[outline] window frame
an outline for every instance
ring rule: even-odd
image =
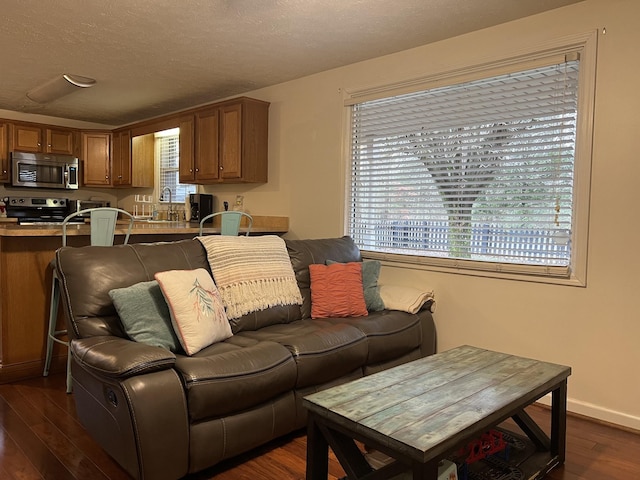
[[[470,275],[586,287],[587,278],[588,243],[593,129],[595,102],[596,61],[598,32],[594,31],[561,38],[510,56],[496,58],[477,64],[395,83],[351,89],[343,88],[344,114],[343,160],[344,164],[343,233],[349,234],[351,160],[352,156],[351,145],[351,107],[358,103],[495,76],[549,64],[550,58],[578,53],[581,61],[578,85],[578,115],[576,121],[576,135],[574,171],[572,250],[567,277],[557,277],[539,266],[534,267],[520,264],[492,263],[483,261],[420,256],[397,253],[387,253],[362,250],[363,258],[379,260],[386,264],[402,268],[420,269]]]

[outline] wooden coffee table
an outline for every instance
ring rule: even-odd
[[[328,446],[332,448],[350,480],[360,479],[375,480],[387,479],[406,471],[413,472],[413,479],[436,480],[439,461],[511,416],[535,446],[536,453],[522,467],[526,479],[538,479],[565,460],[567,378],[572,373],[569,367],[482,349],[470,346],[462,346],[307,396],[302,400],[309,413],[306,476],[308,480],[326,480],[328,475]],[[523,409],[551,391],[552,396],[551,437],[547,436]],[[394,462],[376,471],[371,467],[354,441],[359,441],[394,458]]]

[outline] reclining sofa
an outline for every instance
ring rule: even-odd
[[[278,306],[247,314],[231,321],[233,335],[190,356],[131,340],[126,334],[109,294],[110,290],[152,280],[156,272],[204,268],[210,272],[206,251],[197,239],[157,243],[58,249],[56,256],[72,356],[73,390],[79,418],[89,433],[132,477],[142,479],[175,479],[200,471],[306,425],[306,414],[300,403],[305,395],[434,353],[436,346],[435,328],[429,308],[424,308],[415,314],[394,310],[371,311],[368,316],[340,318],[311,318],[310,264],[363,261],[358,248],[349,237],[314,240],[287,240],[286,245],[303,301],[302,305]]]

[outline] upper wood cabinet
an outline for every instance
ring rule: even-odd
[[[180,176],[181,183],[216,183],[219,177],[219,125],[220,113],[219,108],[215,107],[197,113],[195,117],[197,135],[195,145],[195,155],[193,161],[193,167],[190,166],[188,174],[183,168],[184,176]]]
[[[253,158],[252,154],[243,148],[243,141],[247,144],[254,133],[253,129],[246,133],[242,131],[243,123],[247,124],[252,120],[247,113],[243,119],[243,110],[250,108],[240,104],[233,104],[220,107],[220,153],[219,163],[220,176],[222,180],[237,179],[242,179],[245,172],[248,179],[253,175],[251,171],[255,166],[256,158]],[[252,162],[245,162],[246,164],[243,169],[242,158],[245,151],[247,155],[252,156]]]
[[[112,136],[110,132],[82,132],[82,155],[81,155],[84,185],[91,186],[101,186],[103,187],[111,185],[111,164],[110,160],[111,140]]]
[[[75,148],[76,131],[62,127],[44,126],[36,124],[12,124],[12,139],[11,150],[16,151],[72,155],[76,153]]]
[[[231,183],[263,183],[268,181],[268,115],[269,103],[246,97],[234,99],[131,125],[125,128],[112,131],[82,131],[77,129],[0,119],[0,181],[9,182],[9,151],[77,155],[82,162],[83,185],[105,187],[154,187],[155,155],[153,132],[180,127],[179,152],[179,179],[181,183],[204,184]]]
[[[46,153],[59,154],[66,154],[73,155],[75,152],[74,146],[75,142],[76,132],[74,131],[56,128],[45,128],[45,149]]]
[[[111,174],[113,186],[131,186],[132,180],[132,172],[131,157],[132,149],[131,134],[129,130],[114,132],[112,138],[111,161]]]
[[[4,123],[0,123],[0,182],[6,183],[10,182],[9,156],[8,141],[8,133],[9,129],[8,124]]]
[[[141,136],[133,137],[131,141],[131,187],[154,187],[155,161],[155,141],[153,133]]]
[[[180,182],[187,183],[209,184],[216,183],[254,183],[267,182],[268,176],[267,148],[268,144],[268,102],[242,97],[205,108],[195,113],[195,159],[189,169],[181,167]]]
[[[180,183],[195,183],[196,175],[196,169],[194,149],[194,118],[190,116],[179,119],[179,179]]]

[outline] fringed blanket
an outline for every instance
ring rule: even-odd
[[[298,287],[284,240],[277,236],[271,235],[251,237],[237,236],[207,236],[197,237],[206,249],[209,264],[217,287],[219,291],[229,319],[237,318],[248,313],[279,305],[302,304],[302,298]]]

